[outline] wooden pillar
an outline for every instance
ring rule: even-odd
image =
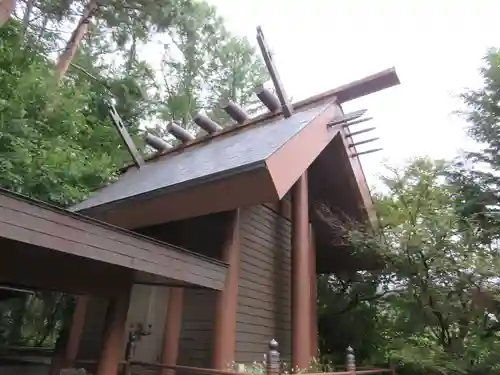
[[[240,210],[238,209],[232,212],[228,225],[227,239],[224,245],[223,252],[223,260],[228,264],[228,268],[223,291],[218,292],[216,303],[213,352],[212,361],[213,368],[218,369],[226,369],[229,364],[234,361],[236,337],[236,317],[238,301],[239,268],[240,252],[240,240],[239,236],[240,224]]]
[[[294,370],[307,368],[309,364],[311,351],[310,347],[311,312],[310,242],[309,237],[308,186],[307,171],[298,180],[291,189],[292,196],[292,365]]]
[[[317,290],[316,267],[316,246],[314,234],[313,229],[310,223],[310,265],[311,287],[311,328],[310,332],[311,338],[310,345],[311,353],[311,357],[315,358],[318,354],[318,339],[317,316]]]
[[[79,347],[85,323],[85,318],[88,304],[89,300],[89,297],[85,295],[79,295],[76,299],[76,304],[68,337],[65,354],[65,367],[72,367],[78,355]]]
[[[169,289],[169,293],[166,317],[165,322],[164,335],[162,353],[162,363],[168,365],[175,366],[177,363],[182,324],[182,318],[184,294],[184,288],[171,287]],[[162,369],[162,375],[175,375],[175,370],[169,369]]]
[[[67,331],[64,326],[55,345],[54,352],[51,362],[49,373],[51,375],[59,375],[62,369],[73,367],[78,354],[79,346],[85,322],[85,318],[88,302],[88,296],[77,296],[75,310],[73,314],[71,325]]]
[[[1,26],[8,21],[11,15],[15,8],[16,4],[16,0],[0,0],[0,26]]]
[[[96,375],[118,375],[119,364],[123,357],[124,347],[124,339],[126,324],[127,314],[129,306],[131,290],[131,282],[119,296],[110,299],[106,314],[102,348],[100,354],[97,366]]]

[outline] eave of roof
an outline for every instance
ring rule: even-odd
[[[46,203],[26,196],[21,194],[16,193],[0,187],[0,200],[6,198],[32,206],[47,212],[52,212],[56,214],[71,218],[78,221],[106,230],[110,231],[123,236],[129,237],[142,242],[157,246],[165,247],[180,253],[184,253],[211,263],[219,265],[226,265],[225,263],[209,257],[169,244],[157,240],[123,228],[74,212],[69,211]],[[2,206],[1,201],[0,203],[0,209]]]

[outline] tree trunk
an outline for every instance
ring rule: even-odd
[[[57,63],[55,67],[55,73],[58,78],[62,78],[66,73],[69,67],[69,66],[75,55],[79,44],[86,34],[88,30],[89,24],[91,19],[94,15],[98,8],[98,4],[97,0],[90,0],[85,8],[84,12],[70,38],[68,41],[64,50],[60,55]]]
[[[1,26],[8,21],[11,15],[15,8],[16,4],[16,0],[0,0],[0,26]]]
[[[27,33],[30,22],[31,16],[31,12],[32,14],[34,4],[34,0],[27,0],[25,12],[23,18],[23,28],[21,36],[21,39],[24,39]]]

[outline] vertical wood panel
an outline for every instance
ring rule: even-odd
[[[216,292],[212,290],[202,290],[186,289],[184,299],[184,310],[180,346],[180,354],[178,360],[178,365],[184,365],[209,368],[211,364],[215,307]]]
[[[310,348],[311,308],[311,279],[310,275],[311,271],[310,260],[309,219],[308,185],[307,178],[307,172],[305,172],[294,185],[291,191],[292,195],[292,365],[294,369],[305,369],[309,366],[311,352]]]
[[[217,292],[216,306],[214,328],[214,338],[212,366],[217,369],[226,369],[234,361],[236,334],[236,318],[238,302],[238,294],[240,263],[240,208],[231,213],[230,219],[227,224],[226,233],[226,238],[223,251],[223,260],[229,265],[223,290]]]
[[[243,363],[250,363],[263,360],[263,355],[266,351],[269,340],[275,338],[279,343],[283,361],[289,361],[291,353],[290,343],[291,339],[290,253],[290,222],[266,206],[255,206],[242,211],[241,238],[242,253],[240,265],[240,279],[238,303],[237,323],[236,362]]]

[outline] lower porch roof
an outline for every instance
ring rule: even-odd
[[[218,290],[222,289],[227,269],[227,265],[219,261],[106,224],[90,218],[61,209],[0,189],[0,267],[0,283],[59,290],[76,293],[103,294],[112,294],[113,284],[117,286],[127,280],[133,282],[153,282],[168,285],[193,285]],[[91,290],[84,290],[87,284]],[[73,283],[76,287],[69,287]]]

